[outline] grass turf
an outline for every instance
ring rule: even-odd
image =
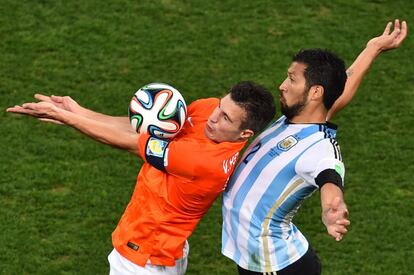
[[[381,33],[386,22],[395,18],[406,19],[412,25],[414,6],[413,1],[262,1],[181,1],[167,0],[145,1],[17,1],[2,0],[0,12],[0,105],[0,109],[31,100],[35,92],[70,95],[87,107],[114,115],[126,114],[128,101],[136,89],[146,83],[160,81],[170,83],[182,91],[188,103],[199,97],[220,96],[233,84],[241,80],[254,80],[276,91],[285,76],[291,54],[301,48],[316,47],[328,48],[336,52],[350,64],[370,37]],[[0,274],[104,274],[108,272],[106,257],[111,249],[110,235],[129,200],[141,162],[126,153],[102,146],[79,135],[76,131],[0,112],[0,174]],[[320,220],[320,209],[316,193],[300,210],[295,222],[311,242],[322,260],[325,274],[414,274],[412,250],[414,190],[411,183],[413,147],[414,68],[412,64],[413,39],[410,33],[402,48],[382,55],[370,71],[353,103],[334,120],[340,125],[339,138],[346,165],[346,198],[350,209],[352,225],[348,235],[339,245],[328,237]],[[235,274],[234,264],[220,254],[220,201],[217,201],[189,240],[191,248],[188,274]]]

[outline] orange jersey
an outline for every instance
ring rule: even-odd
[[[188,118],[181,132],[172,141],[165,141],[144,135],[140,136],[138,143],[140,154],[145,161],[138,176],[134,192],[131,199],[112,236],[113,247],[124,257],[143,267],[149,260],[152,265],[175,266],[175,260],[181,258],[185,242],[217,197],[224,189],[237,161],[237,157],[246,142],[228,142],[216,143],[207,138],[204,131],[208,117],[219,104],[219,100],[214,98],[194,101],[188,108]]]

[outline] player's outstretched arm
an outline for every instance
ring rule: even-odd
[[[394,28],[391,32],[392,26],[392,22],[388,22],[382,35],[372,38],[367,44],[364,50],[361,52],[347,71],[348,76],[343,93],[337,100],[329,111],[328,110],[327,120],[330,120],[333,116],[347,105],[348,105],[354,96],[361,82],[374,60],[383,52],[398,48],[406,38],[408,29],[405,21],[400,22],[397,18],[394,22]]]
[[[113,124],[92,119],[58,107],[50,102],[43,101],[35,103],[26,103],[21,106],[15,106],[7,109],[7,112],[17,113],[26,115],[41,119],[42,120],[49,120],[65,124],[74,128],[89,137],[102,143],[115,147],[129,151],[139,156],[138,145],[138,135],[130,126],[128,130],[121,130]]]
[[[90,109],[88,109],[80,105],[73,99],[69,96],[59,96],[51,95],[53,96],[48,96],[41,94],[35,94],[34,96],[37,100],[51,103],[57,107],[83,116],[88,118],[106,123],[111,124],[121,129],[128,130],[131,128],[128,117],[114,116],[107,115],[102,113],[96,112]]]
[[[348,218],[348,211],[345,202],[344,202],[342,190],[336,185],[332,183],[326,183],[321,187],[320,192],[322,211],[322,220],[327,229],[328,234],[332,236],[336,241],[340,241],[343,237],[348,231],[347,227],[351,224]]]

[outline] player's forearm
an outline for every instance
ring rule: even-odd
[[[347,72],[348,77],[345,86],[343,95],[344,95],[342,106],[343,107],[349,103],[352,99],[361,83],[362,80],[368,71],[374,61],[379,55],[382,51],[375,45],[369,45],[363,50],[348,69]]]
[[[367,47],[360,53],[351,66],[347,69],[347,73],[348,77],[345,85],[343,93],[336,101],[328,113],[327,120],[331,119],[335,114],[349,104],[355,95],[363,79],[373,62],[378,56],[381,52],[381,50],[378,46],[374,45],[367,45]]]
[[[138,155],[138,146],[137,144],[138,134],[133,131],[130,126],[128,130],[122,130],[115,124],[110,122],[112,120],[102,120],[102,121],[82,115],[66,111],[61,109],[56,116],[57,119],[65,124],[70,126],[74,128],[90,138],[105,144],[118,148],[122,149],[127,150]]]
[[[92,110],[88,109],[84,107],[81,107],[77,113],[87,118],[98,121],[104,123],[110,124],[120,129],[128,130],[132,129],[130,124],[129,119],[127,116],[123,117],[119,116],[112,116],[101,113],[96,112]]]

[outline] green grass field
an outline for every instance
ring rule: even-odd
[[[409,0],[388,1],[384,0],[236,1],[177,1],[173,0],[133,1],[129,0],[109,1],[86,0],[80,1],[22,1],[0,0],[0,127],[0,274],[108,274],[107,254],[112,250],[110,237],[132,193],[137,172],[142,162],[131,155],[90,141],[72,129],[6,113],[7,107],[29,101],[35,92],[72,96],[84,106],[113,115],[126,115],[129,99],[138,87],[150,82],[167,82],[178,88],[189,102],[201,97],[220,96],[233,84],[241,80],[254,80],[275,91],[285,76],[292,54],[301,48],[318,47],[331,49],[344,58],[349,66],[370,38],[381,33],[387,21],[396,18],[408,20],[409,28],[414,28],[414,2]],[[410,32],[401,49],[383,54],[374,64],[352,104],[339,114],[333,122],[339,124],[339,139],[346,166],[346,195],[352,223],[349,233],[341,243],[334,242],[326,233],[320,219],[320,208],[317,194],[305,203],[294,221],[316,249],[322,261],[325,274],[414,274],[414,188],[411,177],[414,170],[414,93],[413,36]],[[221,220],[220,201],[217,201],[189,240],[191,248],[188,274],[236,274],[235,264],[220,254]]]

